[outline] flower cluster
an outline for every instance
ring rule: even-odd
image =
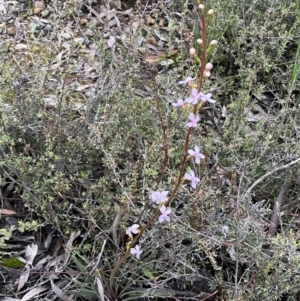
[[[171,208],[167,208],[164,204],[168,199],[168,191],[152,191],[150,194],[150,199],[156,204],[161,205],[160,210],[159,222],[161,223],[165,221],[168,222],[170,221],[170,216],[169,216],[172,212]],[[133,238],[132,234],[136,234],[140,231],[138,231],[139,226],[138,224],[134,224],[126,230],[126,234],[130,237],[130,241],[129,244],[132,242]],[[136,256],[137,259],[139,259],[142,252],[139,245],[136,245],[135,248],[131,248],[130,251],[131,254]]]
[[[192,158],[193,156],[194,158],[196,163],[199,164],[200,164],[200,159],[204,159],[205,157],[200,151],[199,147],[195,145],[194,150],[189,149],[188,152]],[[189,172],[185,174],[185,178],[190,181],[191,185],[191,187],[195,189],[198,182],[200,182],[200,179],[198,178],[193,170],[190,170]]]
[[[129,237],[129,243],[128,241],[127,246],[131,245],[133,240],[133,234],[138,234],[139,230],[139,225],[137,224],[132,224],[126,231],[126,233]],[[133,255],[135,255],[137,259],[140,259],[140,256],[142,252],[139,245],[134,246],[136,247],[130,249],[130,253]]]
[[[168,199],[167,194],[168,196],[168,191],[161,191],[163,192],[157,191],[152,191],[150,197],[153,202],[157,204],[163,203]]]
[[[194,87],[193,87],[195,78],[189,77],[188,77],[184,80],[179,82],[179,84],[186,84],[192,87],[192,92],[190,97],[184,100],[180,98],[178,98],[177,102],[173,103],[173,106],[177,107],[181,107],[184,108],[186,104],[195,105],[201,100],[203,102],[209,102],[213,104],[217,101],[211,98],[212,94],[211,93],[205,94],[201,92],[197,92],[199,91]],[[207,63],[205,67],[204,75],[205,77],[209,77],[211,75],[210,71],[213,67],[212,63]]]
[[[212,93],[203,94],[205,93],[200,92],[195,88],[193,82],[194,78],[188,77],[184,80],[179,82],[179,84],[187,84],[192,87],[191,96],[184,100],[180,98],[177,101],[177,103],[173,103],[173,106],[180,107],[184,108],[186,104],[197,106],[199,101],[212,103],[213,105],[216,101],[212,97]],[[200,151],[199,146],[195,145],[194,150],[190,149],[188,150],[188,154],[195,159],[195,164],[200,164],[200,159],[204,159],[205,157]],[[190,180],[191,187],[195,189],[197,184],[201,180],[196,176],[195,171],[191,170],[185,174],[185,179]],[[195,113],[190,113],[188,117],[189,120],[186,124],[187,127],[192,128],[196,128],[200,119],[199,116],[194,114]],[[204,74],[205,78],[211,76],[210,71],[213,67],[212,63],[207,63],[205,67]],[[190,52],[192,56],[196,56],[196,51],[192,48]],[[199,45],[203,41],[199,39]]]
[[[168,200],[168,191],[152,191],[150,195],[151,201],[157,204],[164,204],[160,207],[160,211],[161,215],[159,217],[159,222],[168,221],[166,222],[170,221],[170,217],[169,216],[171,213],[172,212],[170,208],[165,207],[164,203]]]

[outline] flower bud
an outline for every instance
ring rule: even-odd
[[[201,39],[197,39],[197,42],[200,46],[203,42],[203,40]]]
[[[215,10],[211,9],[210,10],[209,9],[207,13],[209,16],[213,15],[214,11]]]
[[[204,73],[204,77],[210,77],[211,75],[210,71],[206,70]]]
[[[204,5],[203,4],[199,4],[199,8],[202,12],[204,9]]]
[[[213,67],[214,66],[210,63],[207,63],[205,67],[205,70],[210,71]]]
[[[189,53],[190,51],[190,55],[194,56],[196,53],[196,52],[195,48],[190,48]]]
[[[217,45],[218,42],[216,40],[212,40],[209,44],[210,46],[214,46]]]

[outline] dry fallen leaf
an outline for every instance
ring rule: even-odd
[[[25,257],[27,262],[25,266],[25,271],[20,277],[17,291],[21,291],[19,290],[26,284],[29,277],[30,271],[32,268],[32,264],[34,259],[37,254],[38,249],[38,245],[36,244],[31,244],[26,247]]]
[[[115,8],[121,10],[121,1],[119,0],[112,0],[108,1],[109,5],[113,8]]]
[[[80,20],[80,24],[83,25],[87,24],[88,22],[89,21],[85,18],[81,18]]]
[[[35,296],[46,290],[50,289],[49,288],[44,286],[38,286],[31,290],[27,293],[25,294],[21,300],[22,301],[27,301],[31,299]]]
[[[0,214],[7,215],[13,215],[17,214],[15,211],[7,209],[0,209]]]
[[[150,44],[156,46],[157,44],[157,43],[156,39],[152,36],[153,37],[151,37],[146,41]]]
[[[17,43],[14,47],[15,50],[21,50],[29,48],[28,47],[28,45],[20,43],[18,45]]]
[[[50,279],[51,283],[51,287],[53,291],[57,296],[58,297],[62,300],[65,301],[73,301],[72,299],[66,296],[63,292],[58,286],[54,284],[52,278]]]
[[[0,0],[0,11],[2,14],[6,14],[7,10],[6,11],[6,6],[4,5],[4,1],[6,0]]]
[[[36,244],[31,244],[26,247],[26,251],[25,255],[27,262],[27,264],[32,265],[34,259],[37,254],[38,249],[38,245]]]
[[[15,35],[16,33],[16,27],[14,26],[8,26],[6,29],[7,34],[10,35]]]
[[[17,287],[17,291],[18,293],[25,284],[26,284],[29,277],[29,273],[30,269],[29,265],[27,265],[25,266],[26,270],[20,277],[19,280],[18,289]]]
[[[61,255],[56,257],[58,259],[55,264],[56,265],[55,272],[57,273],[62,272],[69,260],[70,254],[74,240],[79,236],[81,232],[79,231],[72,233],[65,247],[65,253]]]
[[[169,58],[179,52],[177,51],[179,50],[172,50],[170,51],[165,51],[165,52],[158,55],[148,55],[145,60],[147,60],[145,61],[151,64],[152,63],[162,62],[161,61],[166,60],[166,58]]]
[[[107,11],[106,14],[106,19],[109,21],[116,16],[116,11],[114,10],[109,10],[111,11]]]
[[[98,290],[99,296],[101,301],[105,301],[104,294],[104,290],[103,285],[101,279],[101,277],[99,271],[97,271],[96,282]]]
[[[247,110],[246,114],[248,123],[249,122],[251,122],[255,123],[261,121],[265,121],[269,120],[270,121],[275,119],[275,116],[271,114],[266,113],[265,111],[260,105],[256,104],[253,109],[256,112],[254,113],[253,113],[249,110]]]
[[[149,16],[148,15],[146,20],[147,24],[151,25],[155,24],[156,21],[151,17]]]
[[[116,44],[116,40],[114,36],[110,36],[108,42],[107,43],[110,48],[111,48]]]
[[[87,85],[82,85],[77,87],[76,90],[77,91],[81,91],[91,86],[93,84],[85,84]]]
[[[34,13],[36,15],[40,13],[45,7],[45,5],[44,1],[36,1],[34,4],[33,14]]]
[[[97,12],[98,11],[96,11],[92,8],[90,8],[90,11],[95,15],[97,19],[101,24],[105,24],[101,17]]]

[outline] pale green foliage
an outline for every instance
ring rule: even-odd
[[[10,238],[15,227],[11,226],[13,227],[8,228],[4,228],[0,229],[0,247],[4,247],[5,245],[5,241],[10,239]],[[0,256],[2,255],[0,251]]]
[[[20,220],[18,223],[18,229],[20,232],[31,231],[38,231],[43,225],[44,224],[39,222],[35,220],[33,220],[28,222],[24,222]]]

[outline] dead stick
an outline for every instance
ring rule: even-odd
[[[270,223],[268,233],[271,237],[274,237],[276,235],[278,226],[279,225],[280,213],[283,197],[284,194],[287,188],[286,181],[281,188],[280,192],[275,202],[273,212]]]

